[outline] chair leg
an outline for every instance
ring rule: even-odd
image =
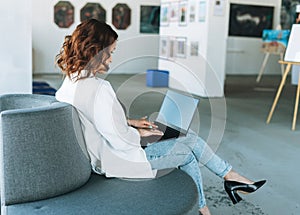
[[[294,111],[293,121],[292,125],[292,129],[294,132],[296,125],[297,116],[298,108],[299,101],[300,89],[300,74],[298,78],[298,83],[296,97]]]
[[[291,68],[291,64],[289,62],[289,65],[288,63],[285,71],[282,77],[282,79],[279,87],[274,101],[271,109],[266,122],[268,125],[271,119],[276,106],[280,95],[283,87],[285,83],[287,76]]]

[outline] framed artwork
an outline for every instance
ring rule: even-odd
[[[160,14],[160,6],[141,6],[140,9],[140,33],[149,33],[158,34],[159,32]]]
[[[245,5],[241,4],[234,4],[230,3],[229,30],[229,36],[238,36],[253,37],[257,37],[262,38],[262,33],[264,29],[273,29],[273,17],[274,7],[270,6]]]
[[[168,37],[160,37],[160,57],[162,57],[167,58],[169,55],[169,41]]]
[[[189,22],[195,22],[196,18],[196,3],[197,2],[193,1],[190,3],[189,10]]]
[[[198,55],[199,49],[199,42],[197,41],[192,41],[190,45],[190,56],[198,56],[199,54]]]
[[[176,49],[175,44],[176,46],[176,41],[175,37],[170,37],[168,41],[169,49],[169,53],[168,53],[170,58],[171,58],[175,57],[175,53]]]
[[[170,22],[178,22],[178,18],[179,14],[178,16],[179,8],[179,3],[177,2],[174,2],[170,3],[170,19],[169,17]]]
[[[128,28],[128,27],[131,23],[131,10],[128,6],[127,4],[118,4],[116,5],[115,5],[112,11],[112,24],[117,28],[115,29],[124,30]]]
[[[169,11],[170,4],[168,3],[162,3],[160,9],[160,26],[168,26],[169,24],[170,19],[169,21],[170,16]]]
[[[186,58],[186,38],[184,37],[177,37],[176,40],[176,57],[181,58]]]
[[[74,22],[74,8],[72,4],[70,2],[66,1],[59,1],[54,7],[54,21],[58,27],[63,28],[69,28]]]
[[[100,4],[96,3],[87,3],[80,11],[80,20],[81,22],[92,18],[96,19],[100,21],[105,22],[106,20],[106,11]]]
[[[284,53],[287,46],[290,33],[290,30],[274,30],[265,29],[263,32],[262,41],[263,41],[261,50],[264,52],[275,54],[277,54]]]
[[[206,18],[206,2],[205,0],[201,0],[199,3],[198,19],[199,22],[205,22]]]
[[[280,18],[280,24],[283,30],[284,29],[291,29],[293,24],[297,23],[296,22],[297,13],[296,8],[300,3],[300,0],[283,0],[281,1]]]
[[[187,9],[188,3],[187,1],[183,1],[179,3],[179,25],[186,25],[187,23]]]
[[[217,16],[224,16],[225,12],[225,6],[226,4],[225,0],[215,0],[214,5],[214,15]]]

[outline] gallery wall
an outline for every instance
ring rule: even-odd
[[[133,0],[118,1],[110,0],[103,0],[95,3],[99,3],[106,11],[106,22],[110,24],[112,23],[112,10],[118,3],[126,4],[131,10],[131,21],[129,26],[125,29],[117,29],[112,25],[119,35],[117,50],[114,55],[113,62],[111,66],[111,71],[117,73],[135,73],[144,72],[149,68],[157,68],[158,45],[159,46],[158,34],[148,33],[140,33],[140,5],[159,5],[161,0],[139,0],[138,2]],[[80,11],[89,1],[75,0],[69,1],[74,7],[74,22],[67,28],[60,28],[54,21],[54,6],[60,1],[44,0],[33,0],[32,23],[33,59],[33,74],[55,74],[60,73],[59,69],[54,66],[54,60],[60,49],[65,36],[71,34],[75,28],[80,22]]]
[[[257,75],[264,59],[265,54],[261,51],[262,45],[262,29],[273,29],[279,24],[281,0],[256,0],[251,1],[243,0],[224,0],[220,1],[214,0],[210,1],[204,0],[177,1],[175,0],[162,0],[161,9],[165,5],[169,5],[169,10],[173,10],[173,4],[178,4],[180,9],[182,4],[187,4],[187,23],[182,24],[181,21],[175,21],[171,18],[168,24],[163,23],[160,30],[161,37],[167,37],[170,41],[175,40],[175,48],[178,39],[185,38],[186,55],[184,57],[180,56],[168,56],[159,60],[159,69],[170,69],[171,78],[170,83],[171,87],[186,89],[198,95],[211,97],[223,95],[224,82],[226,75],[234,74],[243,75]],[[278,63],[279,55],[271,55],[266,66],[264,74],[280,74],[281,68]],[[195,5],[196,17],[196,21],[190,21],[191,5]],[[196,41],[196,44],[199,56],[191,56],[190,53]],[[234,12],[238,12],[238,26],[232,19]],[[241,11],[245,9],[247,11],[241,15]],[[183,85],[180,88],[178,81]],[[193,74],[189,77],[191,70]],[[160,44],[166,43],[161,41]]]
[[[167,54],[163,53],[161,46],[160,49],[161,58],[159,60],[159,69],[170,70],[170,86],[172,87],[198,95],[208,97],[218,97],[223,96],[223,92],[225,72],[226,38],[227,24],[226,20],[227,14],[227,1],[221,1],[220,5],[215,3],[220,1],[195,0],[185,1],[167,0],[163,0],[161,5],[162,13],[168,14],[169,17],[167,23],[161,23],[160,35],[162,36],[160,45],[166,44]],[[177,15],[174,15],[176,10],[179,11]],[[161,13],[161,19],[165,17]]]
[[[1,67],[0,74],[0,95],[6,93],[31,93],[32,89],[32,85],[31,42],[31,0],[24,1],[10,0],[10,1],[1,1],[0,14],[1,31],[0,38],[0,63]]]
[[[254,75],[258,74],[264,58],[264,53],[261,52],[262,41],[262,37],[236,36],[231,36],[226,32],[225,32],[228,36],[227,42],[226,63],[226,74],[235,75]],[[253,1],[245,0],[230,0],[229,3],[244,5],[264,6],[269,7],[269,6],[274,7],[273,24],[273,30],[280,22],[280,16],[281,0],[251,0]],[[265,75],[270,74],[281,74],[281,68],[278,63],[279,55],[271,55],[267,63],[265,70],[263,74]],[[228,26],[229,24],[229,16],[228,18]]]

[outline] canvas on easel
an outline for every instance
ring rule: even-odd
[[[300,24],[293,24],[287,47],[284,57],[284,61],[289,62],[300,62]]]
[[[262,42],[263,40],[262,46],[261,48],[262,52],[266,53],[277,54],[284,53],[286,49],[288,43],[289,33],[290,35],[290,30],[277,30],[265,29],[264,31],[263,29]]]
[[[284,61],[289,62],[300,62],[300,24],[293,24],[292,27],[291,33],[288,44],[285,54],[284,59]],[[294,65],[293,64],[292,69],[291,81],[293,85],[298,85],[299,73],[300,68],[299,65]]]
[[[290,71],[292,66],[299,65],[300,65],[300,39],[299,41],[300,35],[300,25],[298,24],[293,24],[289,39],[284,58],[284,60],[280,60],[279,63],[283,65],[283,64],[287,66],[283,74],[282,79],[277,92],[266,122],[269,123],[271,119],[276,106],[281,93],[284,85],[285,85],[286,79]],[[298,77],[298,85],[296,95],[295,103],[293,120],[292,125],[292,130],[295,130],[297,117],[298,108],[300,93],[300,80]]]
[[[287,46],[290,33],[290,30],[280,30],[264,29],[262,35],[262,45],[261,50],[265,55],[264,59],[257,77],[256,82],[259,82],[264,71],[268,60],[270,55],[272,54],[280,56],[280,60],[283,60],[283,56]],[[284,70],[284,66],[282,64],[281,67],[281,71],[283,75]]]

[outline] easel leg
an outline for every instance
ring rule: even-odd
[[[283,77],[284,71],[284,64],[281,64],[281,73]],[[283,61],[283,53],[280,53],[280,60]]]
[[[265,58],[264,59],[261,67],[257,78],[256,80],[257,84],[260,80],[263,73],[265,69],[265,67],[267,63],[270,53],[266,53],[265,56]]]
[[[298,83],[296,97],[294,111],[293,121],[292,126],[292,130],[295,130],[297,117],[298,107],[299,102],[300,88],[300,74],[298,78]]]
[[[287,64],[287,66],[282,78],[281,82],[279,87],[274,101],[271,109],[266,122],[268,125],[271,119],[276,106],[280,95],[283,87],[285,83],[287,76],[291,68],[291,64],[289,64],[291,63]]]

